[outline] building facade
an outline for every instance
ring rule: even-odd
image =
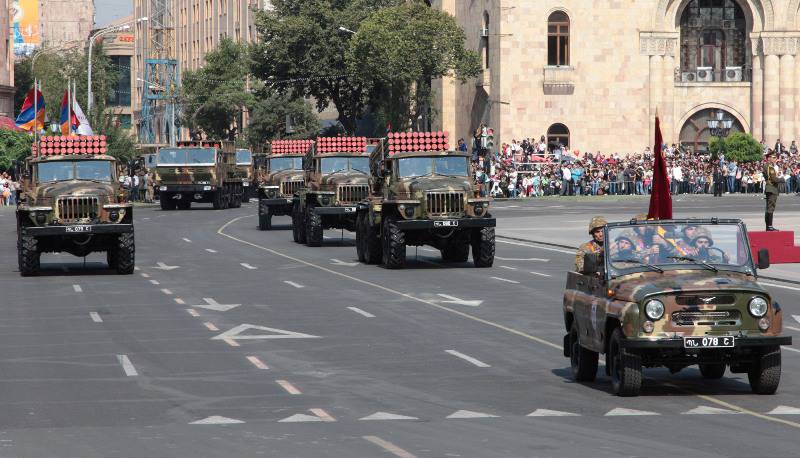
[[[544,135],[580,151],[632,152],[652,143],[655,115],[660,116],[664,141],[704,149],[709,138],[708,119],[720,116],[730,122],[732,131],[745,131],[773,145],[779,137],[786,144],[800,135],[800,0],[661,0],[588,2],[577,0],[477,0],[466,2],[455,0],[433,0],[432,5],[454,15],[467,34],[467,45],[480,53],[484,68],[482,77],[465,85],[448,78],[436,82],[438,127],[464,137],[483,122],[495,128],[501,141]]]
[[[0,116],[15,118],[14,95],[15,91],[14,84],[13,43],[11,35],[8,33],[4,40],[0,40]],[[9,11],[9,0],[0,0],[0,23],[6,24],[10,24]]]
[[[40,0],[39,5],[40,28],[42,47],[57,47],[69,42],[87,40],[94,25],[94,16],[95,12],[93,0]]]
[[[101,39],[104,53],[110,60],[111,68],[117,75],[116,85],[110,90],[106,101],[108,109],[114,114],[116,122],[124,128],[131,128],[135,123],[133,108],[134,79],[133,74],[133,63],[135,35],[132,25],[130,30],[121,30],[103,35]],[[129,24],[135,21],[133,16],[128,16],[115,21],[106,27],[112,27],[123,24]]]

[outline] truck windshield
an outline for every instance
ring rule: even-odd
[[[672,223],[663,224],[644,224],[609,228],[607,238],[608,253],[612,275],[628,273],[632,269],[637,271],[651,269],[648,265],[664,268],[679,268],[706,269],[710,270],[751,268],[752,264],[751,257],[744,233],[738,224]]]
[[[273,172],[287,170],[302,170],[302,157],[281,157],[270,159],[270,165],[269,170]]]
[[[321,159],[321,172],[327,174],[351,170],[365,173],[369,173],[369,159],[366,157],[330,157]]]
[[[164,148],[159,151],[157,161],[159,166],[168,165],[178,166],[185,165],[215,165],[216,150],[213,148]]]
[[[437,156],[433,157],[419,157],[403,158],[398,161],[398,173],[401,178],[407,178],[435,174],[449,176],[465,177],[468,176],[468,171],[467,158],[460,156]]]
[[[236,165],[252,165],[252,153],[247,150],[236,150]]]
[[[90,180],[105,181],[109,182],[113,180],[112,169],[112,163],[109,161],[96,160],[98,161],[64,161],[40,163],[37,166],[37,179],[41,182],[75,180]]]

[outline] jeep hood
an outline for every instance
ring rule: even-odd
[[[758,284],[754,278],[738,272],[728,272],[720,270],[717,274],[709,270],[682,269],[678,270],[668,270],[663,273],[653,272],[644,272],[621,276],[610,281],[609,287],[618,299],[639,302],[645,297],[652,294],[687,293],[699,292],[710,293],[717,291],[749,291],[767,294],[763,287]]]

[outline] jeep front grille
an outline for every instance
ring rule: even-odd
[[[719,326],[735,326],[741,324],[739,311],[734,310],[728,311],[678,311],[672,313],[672,320],[676,326],[696,326],[700,325]]]
[[[56,209],[57,211],[56,218],[65,223],[76,222],[83,220],[89,220],[97,217],[98,213],[98,197],[94,196],[78,196],[74,197],[58,197]]]
[[[282,196],[292,196],[304,186],[304,180],[298,180],[296,181],[284,181],[280,183],[280,192]]]
[[[366,185],[342,185],[337,187],[337,202],[347,204],[357,203],[367,198],[369,191],[369,186],[365,184]]]
[[[735,296],[730,294],[720,294],[706,293],[708,294],[692,295],[682,295],[676,296],[676,304],[684,306],[722,305],[731,305],[735,303]]]
[[[440,217],[459,217],[464,215],[464,206],[465,194],[462,192],[428,192],[426,196],[427,210],[429,216]]]

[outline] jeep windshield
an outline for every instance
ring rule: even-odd
[[[321,172],[324,174],[328,174],[349,171],[353,171],[360,172],[365,174],[369,172],[369,158],[365,157],[328,157],[321,159]]]
[[[274,172],[288,170],[302,170],[302,157],[281,157],[270,159],[269,166],[269,171]]]
[[[704,269],[715,272],[719,270],[732,270],[752,273],[752,262],[748,244],[741,226],[733,223],[718,224],[689,222],[691,223],[668,223],[662,224],[652,223],[609,227],[607,231],[607,251],[610,274],[614,276],[646,270],[693,269]]]
[[[433,157],[415,157],[399,159],[398,164],[398,172],[400,178],[409,178],[436,174],[445,176],[464,177],[468,177],[468,166],[466,157],[458,156],[437,156]]]
[[[113,171],[112,162],[101,160],[89,160],[85,161],[67,161],[45,162],[37,164],[37,179],[41,182],[48,182],[74,180],[88,180],[108,182],[113,181]]]
[[[166,148],[159,151],[156,163],[160,166],[211,166],[215,165],[216,150],[213,148]]]
[[[236,165],[252,165],[252,153],[247,150],[236,150]]]

